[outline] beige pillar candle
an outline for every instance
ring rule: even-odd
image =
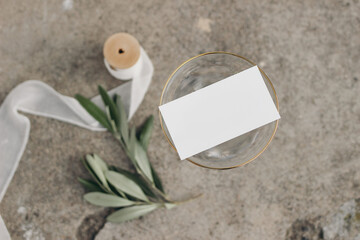
[[[103,53],[106,60],[113,69],[126,69],[132,67],[138,60],[140,56],[140,45],[136,38],[131,35],[127,33],[118,33],[109,37],[104,44]]]

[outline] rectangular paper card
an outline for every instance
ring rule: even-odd
[[[167,103],[159,107],[161,113],[164,121],[179,155],[182,160],[204,151],[276,120],[280,118],[278,111],[266,86],[263,78],[257,66],[255,66],[187,95]]]

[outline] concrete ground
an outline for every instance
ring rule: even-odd
[[[61,93],[70,96],[79,93],[89,97],[95,95],[98,83],[109,89],[119,84],[107,72],[103,64],[102,47],[106,38],[116,32],[126,31],[136,37],[152,59],[155,69],[152,85],[132,122],[138,124],[151,114],[156,114],[162,87],[170,73],[185,60],[204,51],[222,50],[237,53],[257,62],[271,78],[277,90],[282,118],[276,135],[268,150],[258,159],[244,167],[226,171],[217,171],[200,168],[186,161],[181,162],[163,137],[158,118],[149,151],[149,156],[163,180],[167,191],[174,200],[201,193],[205,194],[202,198],[169,211],[159,210],[141,219],[119,225],[109,223],[101,224],[107,211],[85,203],[82,198],[84,191],[75,178],[87,175],[79,160],[86,153],[95,152],[108,161],[120,166],[128,166],[128,160],[109,134],[91,132],[59,121],[28,115],[31,121],[31,135],[18,169],[0,206],[0,210],[13,239],[64,239],[68,240],[79,239],[115,240],[122,239],[224,239],[274,240],[286,239],[286,233],[294,222],[326,216],[345,203],[360,196],[360,0],[328,1],[250,1],[229,1],[219,0],[209,1],[111,0],[102,2],[91,0],[49,0],[15,1],[0,0],[0,103],[17,84],[29,79],[38,79],[47,83]]]

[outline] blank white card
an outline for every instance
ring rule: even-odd
[[[280,116],[276,107],[266,86],[263,78],[257,66],[255,66],[187,95],[167,103],[159,107],[161,113],[164,121],[179,155],[182,160],[204,151],[262,126],[279,119]]]

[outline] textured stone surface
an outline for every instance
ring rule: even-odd
[[[286,234],[286,240],[324,240],[324,235],[323,230],[319,223],[319,218],[315,218],[313,219],[307,219],[299,220],[299,219],[294,222],[288,230]]]
[[[323,228],[324,230],[324,235],[325,239],[334,240],[360,240],[360,199],[356,199],[345,203],[334,213],[327,218]]]
[[[164,181],[166,190],[174,199],[185,198],[191,194],[204,193],[202,198],[169,211],[159,210],[141,219],[120,225],[106,223],[95,239],[260,239],[285,239],[287,230],[296,219],[325,216],[344,203],[359,196],[360,188],[360,6],[359,0],[331,1],[249,1],[229,1],[219,0],[209,1],[111,0],[104,2],[90,0],[40,1],[0,0],[0,101],[18,84],[28,79],[41,79],[63,94],[72,95],[79,92],[89,97],[96,94],[97,84],[110,88],[120,84],[107,73],[102,61],[102,46],[105,39],[114,32],[126,31],[136,36],[153,61],[155,68],[153,82],[139,110],[133,118],[133,123],[138,124],[151,114],[157,114],[157,107],[162,87],[170,73],[183,61],[199,53],[215,50],[229,51],[243,55],[258,63],[271,77],[278,93],[282,118],[276,136],[268,149],[259,159],[244,167],[227,171],[216,171],[200,168],[187,162],[180,162],[162,135],[158,120],[149,151],[150,158]],[[61,122],[40,117],[29,116],[32,125],[30,139],[15,176],[0,207],[0,211],[14,239],[81,239],[78,229],[90,216],[101,215],[101,209],[85,203],[82,199],[83,190],[76,180],[76,176],[86,174],[78,159],[86,153],[96,152],[106,160],[121,166],[128,166],[125,156],[108,133],[95,133]]]
[[[360,240],[360,198],[357,199],[353,199],[344,203],[340,207],[333,210],[325,216],[320,216],[310,219],[297,219],[291,226],[287,231],[285,240]]]

